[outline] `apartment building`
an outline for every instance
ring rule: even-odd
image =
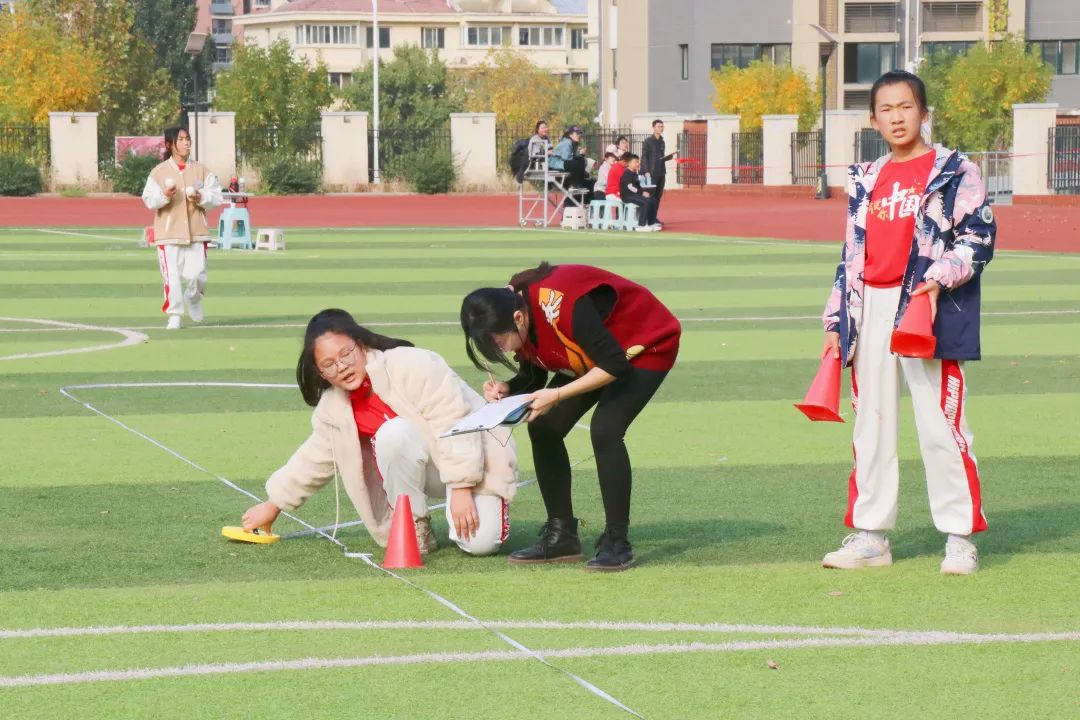
[[[636,112],[714,114],[711,71],[729,63],[743,68],[756,58],[791,64],[818,79],[825,57],[826,103],[829,108],[863,109],[868,107],[870,86],[881,73],[894,68],[917,69],[922,59],[937,51],[965,52],[975,44],[992,41],[1006,32],[1024,35],[1037,45],[1056,72],[1050,101],[1060,103],[1063,112],[1080,106],[1080,0],[752,0],[589,0],[589,35],[599,38],[597,56],[604,124],[627,124]],[[812,26],[822,27],[835,42],[830,42]]]
[[[1053,68],[1055,73],[1049,101],[1058,103],[1063,113],[1080,114],[1080,0],[1028,0],[1026,19],[1027,37],[1040,51],[1044,60]]]
[[[586,0],[378,0],[378,43],[381,57],[389,60],[395,47],[410,44],[438,50],[444,61],[452,68],[467,68],[481,63],[492,49],[511,48],[522,53],[539,66],[584,84],[589,78]],[[230,61],[233,36],[264,47],[282,37],[290,43],[296,56],[325,62],[332,82],[340,86],[350,82],[353,70],[368,63],[374,55],[373,1],[369,0],[200,0],[200,5],[207,5],[206,22],[218,46],[220,68]]]

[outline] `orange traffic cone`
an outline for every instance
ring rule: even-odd
[[[929,294],[923,294],[912,297],[902,317],[899,325],[892,333],[889,350],[898,355],[907,357],[933,359],[937,341],[934,335]]]
[[[415,527],[409,496],[401,493],[398,497],[392,520],[391,528],[384,560],[383,567],[395,569],[424,567],[416,538]]]
[[[840,358],[832,358],[832,349],[827,349],[824,354],[820,366],[802,403],[794,405],[812,421],[844,422],[839,413],[840,388],[842,363]]]

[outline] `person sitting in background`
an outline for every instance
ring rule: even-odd
[[[602,201],[606,198],[608,178],[610,171],[614,165],[618,164],[616,153],[618,148],[614,145],[608,145],[605,151],[603,162],[598,166],[594,187],[593,199]]]
[[[607,183],[605,188],[605,192],[608,199],[621,200],[621,179],[626,170],[627,156],[631,153],[625,153],[621,155],[617,155],[617,159],[613,163],[608,172]]]
[[[568,128],[554,149],[549,159],[549,169],[567,173],[567,187],[574,188],[585,188],[591,197],[594,181],[586,177],[586,160],[580,145],[583,135],[583,129],[576,124]]]
[[[628,153],[624,157],[626,161],[626,168],[620,179],[620,194],[622,202],[638,206],[638,218],[639,224],[636,229],[640,231],[656,231],[660,229],[656,221],[656,203],[649,193],[641,189],[638,173],[640,169],[640,159],[636,154]]]
[[[544,120],[539,120],[534,129],[534,134],[529,140],[528,149],[530,160],[530,167],[535,167],[538,163],[538,159],[551,155],[553,149],[549,134],[549,128],[548,123]]]

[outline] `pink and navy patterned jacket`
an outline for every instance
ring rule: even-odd
[[[992,258],[996,227],[979,168],[960,153],[938,145],[934,149],[936,157],[925,191],[919,202],[910,254],[902,285],[895,326],[906,308],[913,288],[924,280],[935,280],[942,286],[933,330],[938,342],[935,357],[939,359],[976,360],[980,358],[980,275]],[[823,315],[824,330],[838,332],[845,364],[850,364],[853,358],[862,315],[867,210],[879,171],[892,156],[887,155],[872,163],[855,164],[849,168],[848,183],[849,204],[846,237],[831,293]]]

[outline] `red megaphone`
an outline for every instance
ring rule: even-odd
[[[890,351],[898,355],[915,358],[933,359],[936,346],[936,339],[934,335],[929,293],[925,293],[912,297],[901,319],[899,326],[893,331],[890,343]]]
[[[829,348],[825,350],[820,366],[802,403],[794,405],[812,421],[844,422],[839,413],[840,390],[842,363],[840,358],[831,356],[833,351]]]

